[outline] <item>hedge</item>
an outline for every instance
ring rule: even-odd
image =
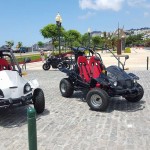
[[[128,47],[129,48],[125,48],[124,53],[131,53],[131,49]]]

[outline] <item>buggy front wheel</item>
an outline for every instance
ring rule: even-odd
[[[142,86],[138,83],[137,85],[138,91],[138,95],[133,96],[129,96],[125,97],[126,100],[130,102],[134,102],[132,103],[140,101],[142,98],[144,94],[144,90]]]
[[[42,90],[43,89],[38,88],[36,89],[35,90],[33,94],[33,101],[34,107],[37,113],[42,113],[44,111],[45,107],[45,99],[44,94]]]
[[[74,90],[73,85],[69,79],[70,78],[65,78],[60,81],[60,86],[59,84],[60,91],[63,97],[71,97],[73,93]]]
[[[107,109],[109,102],[109,97],[107,93],[103,90],[98,88],[93,88],[93,89],[89,91],[87,95],[86,100],[89,106],[92,110],[99,111],[105,111]]]

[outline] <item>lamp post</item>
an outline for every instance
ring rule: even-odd
[[[55,19],[56,20],[56,24],[58,28],[58,32],[59,42],[59,56],[61,52],[60,45],[60,37],[61,27],[62,19],[59,13],[58,13]]]
[[[88,28],[88,39],[89,43],[87,44],[89,44],[89,48],[90,48],[90,44],[91,36],[91,28]],[[89,50],[89,54],[90,56],[90,52]]]

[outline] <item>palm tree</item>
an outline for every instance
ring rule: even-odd
[[[10,46],[8,47],[11,48],[12,48],[13,44],[14,46],[14,41],[6,41],[6,45]]]
[[[22,42],[18,42],[17,46],[15,47],[19,50],[22,46]],[[21,54],[21,49],[20,51],[20,56]]]
[[[17,46],[15,47],[18,49],[20,49],[22,46],[23,45],[22,42],[18,42]]]

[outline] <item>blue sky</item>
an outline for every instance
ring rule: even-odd
[[[40,29],[49,24],[55,24],[55,18],[58,11],[63,19],[62,26],[67,30],[74,29],[78,31],[83,34],[87,32],[88,28],[90,27],[92,31],[114,31],[117,27],[119,22],[120,27],[124,27],[124,29],[138,28],[145,27],[150,27],[150,0],[0,0],[0,46],[5,44],[5,41],[13,40],[15,45],[20,41],[22,42],[24,46],[30,46],[40,41],[46,42],[49,39],[44,39],[40,33]]]

